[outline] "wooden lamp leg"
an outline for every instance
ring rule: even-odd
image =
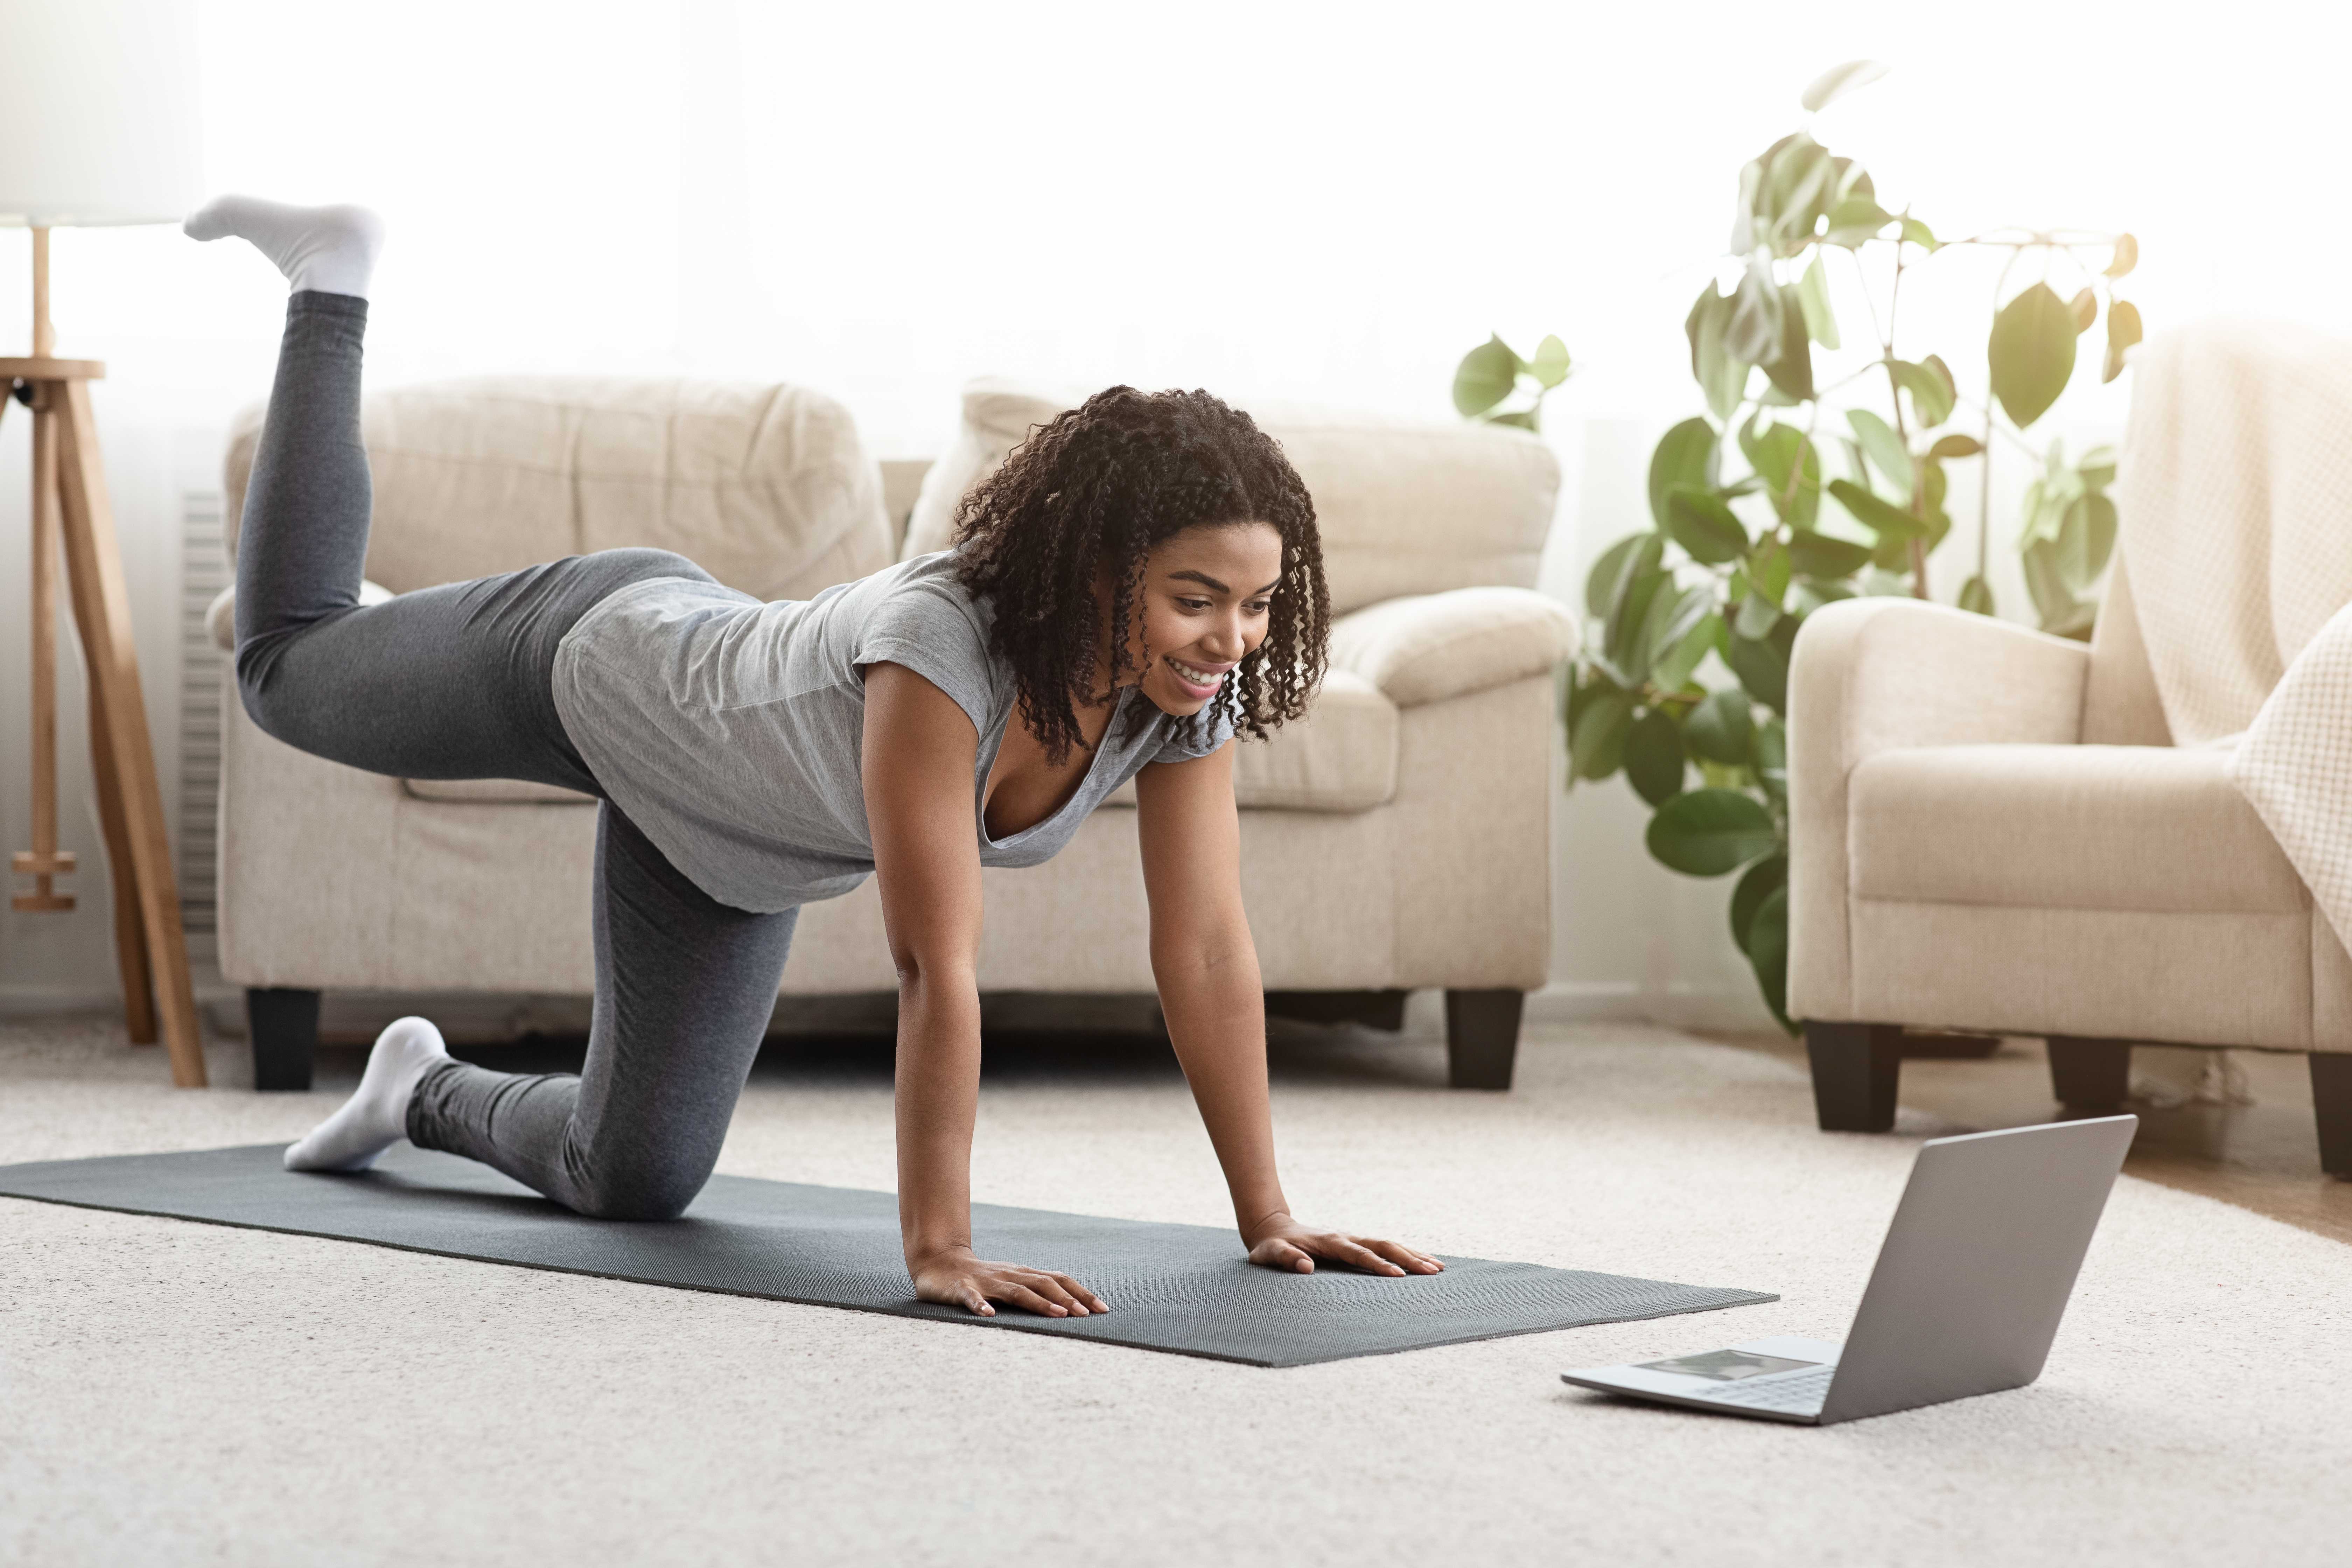
[[[158,782],[147,727],[128,601],[85,379],[49,382],[48,395],[58,416],[63,545],[103,744],[93,749],[103,802],[110,776],[121,807],[129,861],[162,1029],[178,1086],[203,1087],[206,1076]]]
[[[57,430],[46,387],[35,395],[31,526],[32,743],[32,848],[11,856],[12,873],[35,879],[35,891],[12,897],[12,909],[22,911],[64,912],[76,907],[73,896],[54,890],[52,879],[76,870],[76,856],[58,849],[57,761],[57,619],[56,589],[58,548]]]
[[[108,855],[113,901],[114,937],[129,1037],[133,1044],[154,1044],[159,1036],[151,965],[120,771],[115,764],[100,686],[93,679],[89,693],[90,744],[99,812]]]

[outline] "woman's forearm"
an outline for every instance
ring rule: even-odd
[[[969,1166],[975,1119],[981,1054],[980,1013],[974,974],[969,969],[918,970],[901,981],[896,1079],[896,1134],[902,1240],[910,1273],[924,1260],[971,1245]]]
[[[1262,1222],[1288,1209],[1276,1173],[1265,1058],[1264,995],[1255,953],[1244,925],[1235,940],[1184,952],[1155,953],[1153,966],[1171,1037],[1228,1184],[1239,1229],[1253,1241]]]

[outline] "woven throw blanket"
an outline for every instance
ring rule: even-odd
[[[2272,831],[2340,937],[2352,932],[2352,345],[2305,330],[2224,320],[2154,339],[2135,357],[2137,384],[2118,496],[2124,550],[2129,554],[2132,595],[2157,686],[2176,744],[2199,747],[2238,737],[2228,773]]]

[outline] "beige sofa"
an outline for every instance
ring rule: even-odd
[[[2270,833],[2225,773],[2222,750],[2174,747],[2132,603],[2126,563],[2119,560],[2090,646],[1901,598],[1831,605],[1809,618],[1794,647],[1790,704],[1791,888],[1789,1006],[1804,1025],[1822,1127],[1881,1131],[1892,1124],[1904,1025],[2047,1037],[2055,1098],[2074,1113],[2115,1110],[2125,1098],[2133,1042],[2309,1052],[2323,1169],[2352,1177],[2352,962]]]
[[[1333,669],[1308,719],[1239,756],[1244,891],[1272,1006],[1312,1016],[1396,1024],[1411,989],[1444,988],[1454,1082],[1507,1088],[1523,993],[1545,982],[1549,950],[1549,789],[1553,668],[1571,649],[1572,623],[1559,605],[1531,592],[1559,479],[1550,451],[1521,433],[1296,408],[1265,415],[1318,499],[1336,613]],[[367,571],[373,593],[405,591],[586,550],[636,543],[680,550],[727,583],[765,598],[802,597],[940,542],[961,491],[1068,393],[975,383],[949,455],[929,473],[904,542],[886,513],[877,475],[839,406],[806,390],[670,381],[496,378],[423,386],[372,395],[364,414],[377,500]],[[583,797],[520,783],[431,784],[366,774],[297,752],[258,731],[232,696],[225,704],[218,909],[222,973],[247,989],[260,1085],[307,1083],[320,990],[583,995],[592,988],[588,891],[594,810]],[[986,992],[1150,994],[1146,913],[1131,798],[1098,811],[1059,858],[1037,869],[988,871],[981,982]],[[873,884],[804,910],[782,988],[787,996],[891,993],[896,983]],[[226,468],[229,516],[238,516],[259,423],[257,412],[235,432]],[[230,605],[215,605],[215,637],[228,642]]]

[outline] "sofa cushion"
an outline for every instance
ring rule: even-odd
[[[1245,406],[1263,429],[1278,440],[1314,498],[1335,614],[1400,595],[1484,584],[1532,587],[1557,501],[1559,468],[1551,450],[1534,436],[1509,427],[1466,424],[1429,424],[1308,405],[1251,401]],[[1092,389],[986,378],[967,384],[960,427],[948,449],[928,473],[908,525],[903,557],[947,548],[957,505],[1032,429],[1080,403]]]
[[[846,410],[808,388],[661,379],[506,375],[451,381],[372,394],[363,404],[363,424],[375,491],[366,575],[398,592],[519,568],[579,552],[625,546],[661,547],[688,556],[723,583],[764,599],[804,598],[889,564],[893,542],[876,467],[864,454]],[[262,415],[249,409],[234,429],[224,478],[232,550]]]
[[[2302,883],[2253,810],[2225,776],[2223,750],[2134,746],[2012,744],[1895,749],[1871,755],[1854,768],[1849,781],[1851,891],[1864,899],[2063,909],[2205,912],[2299,912],[2309,906]]]
[[[1575,650],[1578,637],[1573,616],[1559,603],[1526,588],[1475,587],[1390,599],[1338,618],[1331,632],[1331,664],[1370,681],[1400,706],[1411,707],[1476,691],[1550,670]]]

